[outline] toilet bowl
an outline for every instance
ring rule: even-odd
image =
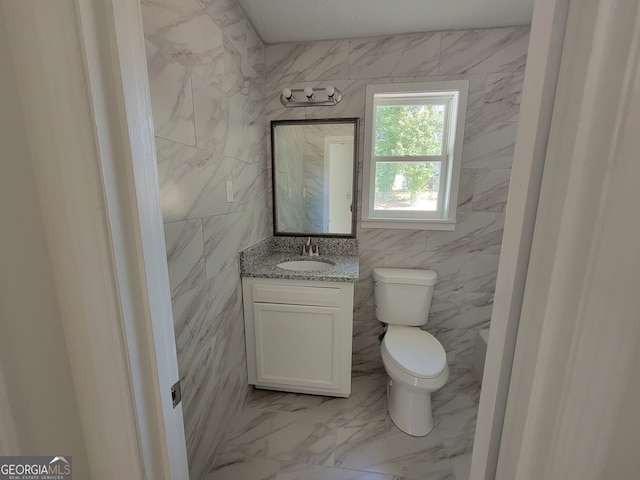
[[[389,326],[381,344],[381,355],[385,369],[389,377],[387,381],[387,394],[389,415],[396,426],[406,433],[415,436],[426,436],[433,428],[433,420],[431,404],[431,394],[443,386],[448,379],[449,374],[445,349],[435,337],[419,327],[426,324],[436,278],[436,272],[425,270],[375,268],[374,274],[376,317]]]
[[[445,350],[437,339],[427,332],[417,327],[390,325],[381,345],[381,354],[385,370],[389,377],[387,381],[387,397],[389,414],[396,426],[406,433],[415,436],[426,436],[433,428],[433,420],[431,404],[431,394],[444,386],[449,376]]]

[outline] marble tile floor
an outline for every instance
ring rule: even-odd
[[[471,371],[451,366],[450,381],[432,396],[435,429],[426,437],[412,437],[402,432],[394,425],[386,412],[386,376],[378,374],[352,379],[352,395],[347,399],[260,390],[252,390],[232,434],[219,453],[215,465],[205,480],[400,480],[409,479],[432,480],[468,480],[480,391],[480,387]]]

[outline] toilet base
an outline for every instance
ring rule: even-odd
[[[430,433],[433,428],[433,419],[431,405],[431,393],[423,391],[408,388],[400,383],[387,378],[387,396],[388,410],[391,418],[394,423],[399,429],[408,434],[414,436],[424,436]]]

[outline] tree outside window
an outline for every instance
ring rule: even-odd
[[[376,107],[375,155],[381,157],[404,159],[408,157],[442,156],[442,148],[446,109],[444,104],[381,106]],[[440,169],[440,162],[418,161],[397,161],[378,162],[376,166],[376,209],[405,209],[436,210]]]
[[[364,163],[362,228],[392,228],[438,230],[451,230],[455,229],[458,186],[461,167],[461,156],[468,87],[468,80],[444,81],[368,85],[366,93]]]

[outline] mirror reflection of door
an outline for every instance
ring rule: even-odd
[[[359,118],[340,118],[336,119],[278,120],[271,121],[274,235],[291,236],[335,236],[355,238],[356,186]]]
[[[352,159],[354,155],[353,136],[331,136],[324,139],[325,203],[325,216],[323,224],[325,232],[344,233],[350,233],[352,224],[352,200],[353,174]]]

